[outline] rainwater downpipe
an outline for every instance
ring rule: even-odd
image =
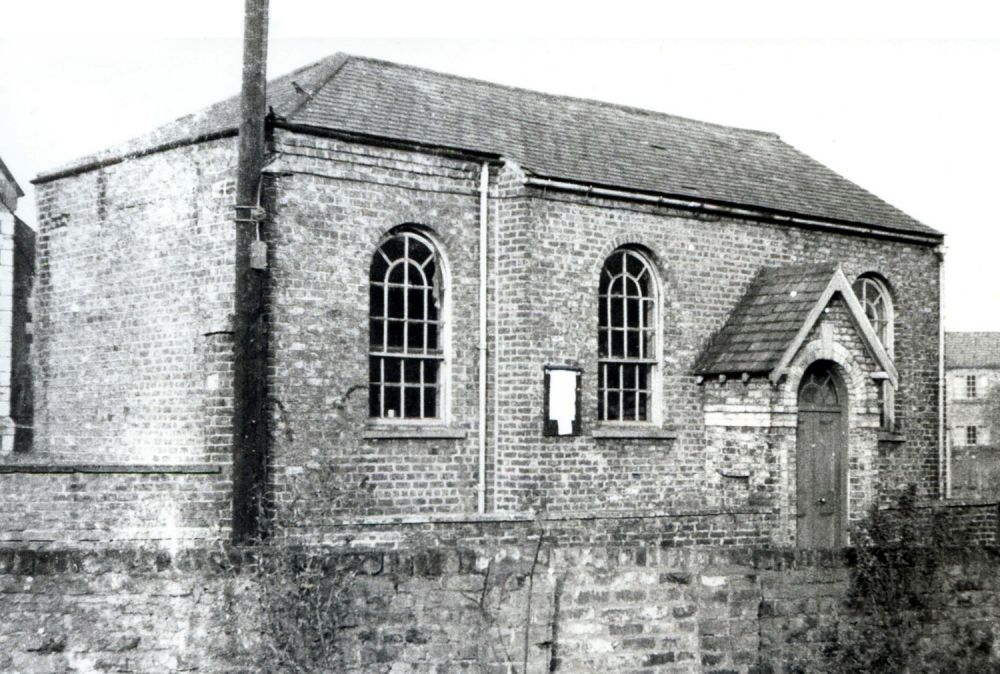
[[[481,165],[480,178],[479,264],[479,353],[478,444],[478,491],[477,496],[478,512],[483,515],[486,510],[486,420],[487,398],[487,288],[488,200],[489,164],[485,162]]]
[[[944,246],[939,246],[935,249],[939,262],[939,385],[938,389],[939,443],[939,496],[944,499],[951,498],[952,487],[951,480],[951,449],[948,442],[948,436],[946,427],[945,394],[946,385],[945,372],[945,304],[944,300],[945,286],[945,269],[944,265],[945,251]]]
[[[500,388],[499,384],[500,344],[500,294],[501,290],[500,257],[500,246],[501,240],[499,228],[500,224],[495,201],[494,203],[493,232],[493,266],[494,282],[493,307],[494,312],[493,359],[493,421],[493,466],[492,479],[493,511],[497,511],[498,477],[497,463],[498,464],[500,441]]]

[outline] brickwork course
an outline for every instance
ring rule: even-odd
[[[272,81],[260,237],[266,244],[268,499],[280,521],[308,540],[351,522],[379,523],[398,518],[558,516],[588,520],[634,516],[714,521],[702,544],[795,544],[795,420],[799,379],[813,360],[832,360],[848,387],[848,519],[855,522],[883,492],[913,482],[927,499],[940,496],[938,357],[940,235],[769,135],[589,101],[562,98],[339,54]],[[233,381],[235,98],[134,141],[38,176],[38,276],[35,293],[35,437],[30,451],[2,457],[0,488],[11,512],[0,535],[13,545],[93,544],[143,538],[181,547],[229,537]],[[372,420],[369,413],[369,272],[379,242],[399,227],[422,233],[437,249],[443,272],[444,358],[440,415],[435,422]],[[786,327],[785,349],[795,346],[779,377],[773,369],[706,377],[695,366],[762,270],[804,267],[848,279],[875,273],[890,288],[894,310],[895,429],[879,429],[877,394],[884,364],[863,334],[868,322],[835,293],[812,324]],[[618,425],[597,420],[597,291],[604,261],[622,245],[642,252],[656,277],[658,350],[652,378],[650,423]],[[567,366],[580,370],[579,435],[544,436],[544,367]],[[613,129],[618,141],[584,131],[598,123]]]
[[[954,498],[996,500],[1000,499],[1000,332],[954,332],[945,334],[945,375],[947,423],[947,438],[950,457],[950,493]],[[969,428],[976,429],[971,434]]]

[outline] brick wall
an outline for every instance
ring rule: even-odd
[[[403,152],[362,147],[281,132],[275,139],[282,158],[269,167],[275,186],[268,235],[271,242],[272,392],[274,415],[273,481],[279,499],[290,500],[289,479],[303,472],[323,471],[325,489],[310,516],[318,522],[332,514],[361,514],[475,511],[476,504],[478,265],[478,200],[479,164]],[[405,223],[428,227],[443,251],[450,271],[447,292],[451,318],[450,407],[451,428],[467,437],[416,439],[387,430],[380,438],[363,437],[368,428],[368,271],[379,240],[392,228]]]
[[[177,463],[204,460],[205,334],[227,330],[232,304],[232,237],[231,210],[234,143],[228,140],[155,154],[39,185],[38,275],[36,293],[36,453],[50,460]]]
[[[548,493],[569,470],[582,470],[598,477],[589,489],[576,489],[556,497],[562,501],[605,505],[626,485],[616,486],[611,458],[630,455],[630,443],[587,438],[594,427],[594,405],[584,402],[583,439],[545,441],[538,437],[541,364],[566,361],[584,367],[583,401],[593,401],[595,393],[596,339],[595,323],[597,275],[604,257],[619,243],[640,243],[654,254],[665,290],[663,319],[666,348],[662,402],[668,422],[678,429],[678,439],[659,453],[661,464],[642,478],[656,479],[662,486],[657,505],[703,503],[704,421],[700,406],[702,391],[689,373],[693,362],[713,331],[719,328],[760,266],[827,260],[840,261],[849,279],[864,271],[876,271],[888,278],[896,297],[896,361],[902,385],[896,404],[908,442],[892,450],[895,459],[883,480],[890,483],[917,481],[925,494],[935,494],[937,475],[936,399],[937,309],[937,260],[929,248],[754,223],[690,217],[664,210],[540,193],[532,199],[531,249],[542,263],[526,283],[541,289],[533,308],[535,344],[520,357],[525,374],[514,378],[520,395],[507,403],[523,410],[525,397],[533,403],[530,421],[501,428],[505,441],[498,450],[499,474],[504,475],[504,463],[524,462],[543,467],[531,475],[510,478],[510,507],[523,507],[534,486]],[[572,464],[559,458],[565,454],[572,457]]]
[[[38,270],[34,294],[34,441],[29,451],[8,455],[0,463],[0,491],[3,495],[4,538],[43,543],[127,539],[146,526],[152,539],[162,540],[164,528],[174,527],[180,540],[205,538],[205,527],[222,537],[229,507],[228,472],[231,438],[231,327],[233,272],[232,184],[236,143],[223,140],[146,156],[38,184]]]
[[[36,469],[17,467],[14,473],[0,472],[0,512],[4,512],[4,522],[0,534],[0,546],[26,545],[34,548],[97,547],[108,544],[146,544],[172,549],[217,540],[228,523],[229,489],[214,466],[190,466],[183,472],[165,472],[162,467],[148,466],[137,472],[104,472],[102,465]]]
[[[937,521],[943,523],[945,527],[961,533],[972,545],[996,545],[1000,540],[1000,503],[980,500],[965,501],[947,500],[924,504],[919,510],[924,520],[930,523]]]

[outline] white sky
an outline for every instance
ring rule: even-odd
[[[792,144],[915,217],[947,234],[945,323],[948,330],[1000,330],[1000,277],[997,273],[1000,221],[995,202],[1000,182],[1000,4],[950,2],[944,11],[921,11],[919,3],[842,1],[837,3],[767,2],[640,3],[629,0],[598,4],[513,1],[482,3],[448,1],[345,3],[271,0],[269,78],[341,50],[549,92],[602,99],[720,123],[776,131]],[[129,138],[239,91],[243,0],[90,0],[86,2],[0,0],[0,155],[28,194],[17,213],[31,225],[35,217],[30,181],[39,172]]]

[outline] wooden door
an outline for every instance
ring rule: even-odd
[[[797,546],[803,548],[830,548],[845,545],[844,532],[846,520],[846,449],[847,445],[846,418],[846,390],[831,363],[821,361],[811,365],[803,377],[798,395],[797,458]]]

